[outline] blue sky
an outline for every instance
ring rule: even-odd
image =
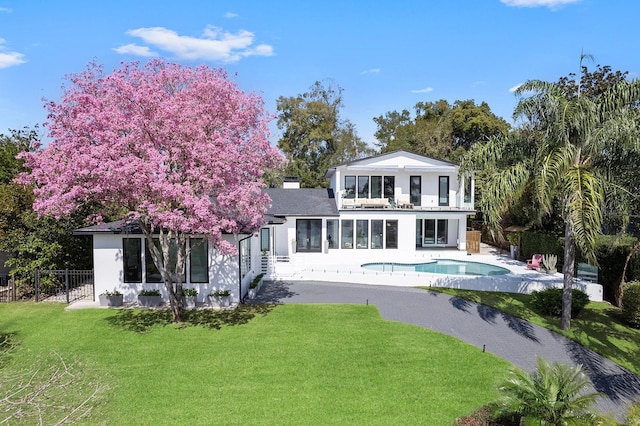
[[[323,1],[319,2],[297,1],[190,0],[172,1],[121,0],[99,1],[0,0],[0,133],[46,121],[42,98],[58,101],[66,74],[81,72],[93,58],[109,71],[124,61],[145,61],[154,56],[192,66],[204,63],[226,69],[242,90],[261,93],[269,110],[275,114],[277,97],[301,95],[316,81],[330,79],[345,90],[342,117],[354,123],[361,138],[373,145],[376,127],[372,118],[393,110],[412,109],[417,102],[470,99],[487,102],[493,111],[510,122],[516,99],[511,90],[528,79],[554,80],[578,70],[581,50],[595,57],[595,64],[610,65],[614,70],[629,71],[632,78],[640,77],[640,38],[637,20],[640,15],[640,0],[521,0]],[[275,144],[279,135],[274,124],[272,138]]]

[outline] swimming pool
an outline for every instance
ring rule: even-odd
[[[378,271],[387,272],[421,272],[441,274],[456,275],[488,276],[509,274],[509,270],[501,267],[478,262],[464,261],[448,259],[440,259],[422,263],[405,263],[383,262],[366,263],[361,265],[362,268]]]

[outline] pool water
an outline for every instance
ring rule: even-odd
[[[382,262],[366,263],[361,265],[363,268],[377,271],[390,272],[421,272],[441,274],[456,275],[488,276],[509,274],[509,270],[501,267],[477,262],[463,261],[447,259],[439,259],[433,261],[421,263],[402,263]]]

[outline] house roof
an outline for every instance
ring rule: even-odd
[[[394,151],[367,157],[345,162],[329,167],[326,173],[325,177],[329,178],[335,173],[338,168],[346,166],[349,170],[379,170],[396,171],[400,169],[422,171],[427,171],[450,172],[457,169],[458,164],[449,161],[427,156],[404,150]],[[397,160],[401,157],[405,159],[406,165],[399,164]]]
[[[129,234],[142,234],[142,231],[137,223],[135,222],[123,220],[119,220],[119,221],[104,223],[83,228],[78,229],[73,232],[73,235],[83,235],[106,234],[118,234],[122,233]]]
[[[329,189],[301,188],[293,189],[270,188],[265,190],[272,200],[272,204],[266,214],[277,217],[292,216],[339,216],[336,204],[333,190]]]

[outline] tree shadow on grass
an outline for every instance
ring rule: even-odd
[[[200,326],[217,330],[225,326],[233,326],[246,324],[257,315],[267,315],[273,308],[275,304],[243,304],[231,309],[208,309],[186,310],[184,316],[184,322],[175,324],[181,328],[192,326]],[[119,309],[117,314],[105,319],[112,325],[130,331],[141,333],[148,332],[153,326],[165,326],[173,324],[171,311],[167,309]]]

